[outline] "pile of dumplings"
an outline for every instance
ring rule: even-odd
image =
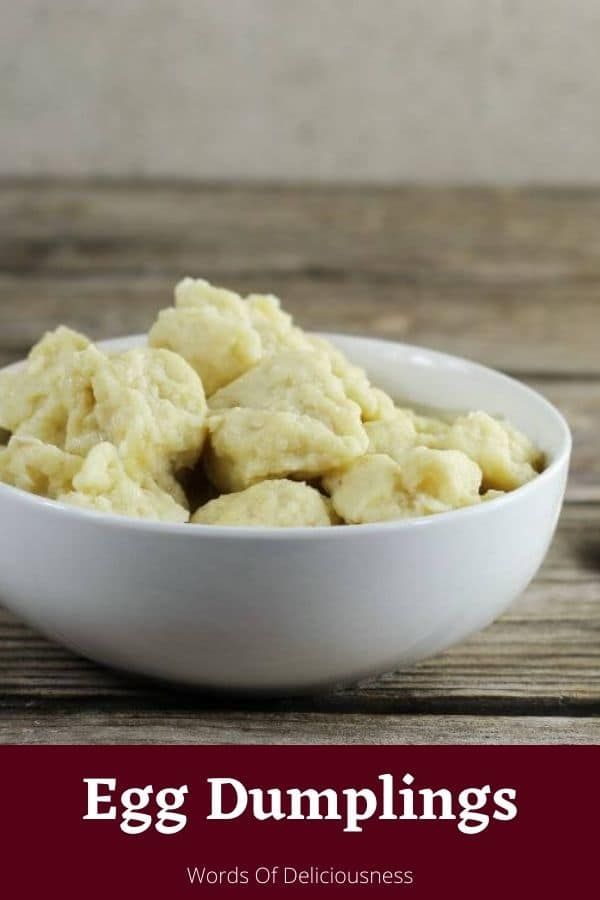
[[[424,416],[398,405],[330,343],[300,330],[273,295],[241,296],[198,279],[185,278],[175,288],[175,305],[160,312],[149,333],[147,346],[120,353],[105,353],[81,335],[63,326],[43,336],[21,368],[0,373],[0,428],[6,436],[0,447],[0,481],[32,493],[85,509],[158,521],[209,525],[324,526],[367,523],[434,514],[487,501],[534,478],[544,462],[538,449],[510,424],[478,411],[449,420]]]

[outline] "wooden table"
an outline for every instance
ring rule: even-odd
[[[480,189],[202,186],[188,183],[0,181],[0,365],[22,357],[41,332],[64,322],[98,339],[147,329],[157,309],[169,303],[173,282],[184,274],[200,275],[243,291],[258,290],[277,292],[304,327],[390,337],[466,355],[524,379],[563,409],[574,430],[575,448],[567,501],[553,546],[539,577],[503,617],[485,631],[433,660],[333,694],[308,699],[249,702],[184,693],[116,675],[54,645],[0,609],[0,742],[165,742],[600,743],[600,190],[486,190]]]

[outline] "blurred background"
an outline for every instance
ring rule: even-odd
[[[590,0],[332,0],[51,0],[4,0],[0,41],[1,174],[177,176],[205,179],[472,182],[598,182],[600,132],[600,3]]]

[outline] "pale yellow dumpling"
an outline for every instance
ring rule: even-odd
[[[170,349],[185,359],[200,376],[207,396],[232,381],[260,360],[262,353],[261,339],[252,322],[248,305],[237,293],[216,287],[201,279],[184,278],[175,288],[175,307],[162,310],[150,331],[148,339],[151,347]]]
[[[437,451],[422,447],[406,450],[400,463],[384,454],[368,454],[323,479],[323,485],[331,497],[335,512],[346,522],[356,524],[428,515],[479,503],[480,499],[481,470],[460,451]]]
[[[212,482],[222,491],[238,491],[264,479],[291,476],[301,479],[315,477],[361,455],[364,445],[360,437],[338,435],[322,422],[310,416],[290,412],[236,408],[209,416],[209,437],[205,458],[206,470]]]
[[[209,443],[207,450],[207,472],[221,490],[239,490],[262,479],[292,475],[299,479],[321,474],[365,453],[369,441],[361,422],[359,407],[346,396],[342,383],[332,372],[328,359],[322,355],[291,352],[268,357],[262,363],[210,398]]]
[[[310,350],[310,345],[307,335],[294,325],[292,316],[282,310],[279,299],[273,295],[250,294],[246,299],[252,325],[258,333],[261,343],[261,356],[269,355],[286,350]]]
[[[456,418],[446,430],[434,438],[431,443],[437,447],[460,450],[465,453],[479,465],[483,473],[484,488],[503,491],[510,491],[533,479],[542,465],[542,456],[528,438],[508,423],[500,421],[480,411]]]
[[[377,421],[395,417],[397,408],[392,399],[386,392],[379,388],[375,387],[371,387],[372,394],[375,400],[376,408],[372,421]]]
[[[395,460],[401,468],[403,483],[410,496],[415,498],[417,503],[427,503],[427,497],[446,504],[449,508],[459,508],[479,502],[479,493],[482,482],[482,472],[478,465],[463,452],[456,450],[437,450],[418,446],[405,451],[403,455],[398,454]]]
[[[313,350],[326,356],[330,361],[333,373],[342,381],[347,397],[357,403],[361,409],[363,419],[368,420],[382,417],[387,400],[393,406],[392,401],[371,385],[365,371],[349,361],[345,355],[329,341],[319,336],[307,333],[293,324],[293,318],[282,310],[279,299],[272,295],[263,295],[252,294],[245,299],[250,309],[251,321],[261,337],[262,351],[263,356],[291,350],[307,352]]]
[[[412,416],[406,410],[396,409],[385,417],[374,421],[365,423],[365,429],[369,438],[369,452],[386,454],[395,459],[407,449],[413,447],[417,444],[417,433]]]
[[[73,395],[67,430],[66,448],[74,452],[87,453],[98,441],[108,441],[116,446],[129,474],[140,482],[147,473],[155,475],[170,466],[176,468],[194,464],[200,455],[206,434],[206,401],[199,376],[181,357],[164,349],[142,348],[111,356],[100,353],[96,348],[90,348],[79,356],[72,381]]]
[[[73,481],[73,490],[61,495],[58,499],[67,504],[106,513],[125,515],[130,517],[179,523],[186,523],[189,519],[189,512],[168,493],[164,491],[147,475],[140,484],[129,476],[114,446],[106,442],[97,445],[91,450]]]
[[[435,416],[422,414],[406,408],[402,408],[403,412],[411,417],[418,436],[417,442],[428,446],[430,441],[441,441],[448,432],[450,425],[449,421],[443,419]]]
[[[12,433],[21,433],[38,438],[44,442],[62,446],[67,413],[63,396],[62,385],[69,372],[76,354],[87,347],[90,342],[82,335],[63,326],[46,334],[31,350],[26,361],[21,369],[0,374],[0,427]]]
[[[36,438],[16,435],[9,440],[7,447],[0,447],[0,481],[28,492],[56,500],[63,493],[71,489],[73,479],[81,468],[82,462],[81,458],[65,452],[54,445],[45,443]]]
[[[382,414],[382,400],[385,395],[372,387],[365,371],[361,368],[351,363],[345,355],[329,341],[323,338],[310,335],[309,340],[315,350],[326,355],[330,361],[333,373],[342,381],[347,396],[352,400],[357,403],[361,410],[362,418],[366,421],[379,418]]]
[[[323,485],[330,495],[334,509],[341,519],[348,524],[363,524],[409,517],[418,513],[413,512],[410,498],[405,488],[400,467],[389,456],[382,454],[368,454],[324,478]],[[432,511],[443,511],[446,507],[439,502]]]
[[[51,444],[61,449],[65,449],[66,426],[68,415],[68,409],[65,396],[63,379],[62,383],[42,401],[38,404],[32,415],[27,418],[14,430],[14,434],[18,436],[36,438],[44,443]]]
[[[307,526],[311,527],[331,525],[335,518],[330,502],[315,489],[304,483],[282,479],[264,481],[240,492],[224,495],[207,503],[196,512],[191,521],[196,524],[240,526],[266,526],[289,527]]]
[[[209,407],[212,412],[239,407],[277,411],[294,412],[312,417],[320,421],[337,434],[350,436],[357,439],[360,445],[366,449],[367,441],[361,422],[359,406],[347,397],[342,381],[333,373],[330,361],[326,357],[316,353],[306,354],[296,351],[289,351],[267,357],[257,366],[209,398]]]
[[[96,414],[96,400],[93,387],[93,379],[102,369],[110,365],[110,358],[91,344],[88,348],[76,355],[70,368],[68,379],[64,380],[62,387],[64,401],[68,411],[65,428],[64,447],[70,452],[84,457],[96,445],[108,439],[98,421]]]

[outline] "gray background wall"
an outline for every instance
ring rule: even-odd
[[[220,0],[0,0],[0,173],[174,175],[213,178],[554,182],[600,182],[600,0]]]

